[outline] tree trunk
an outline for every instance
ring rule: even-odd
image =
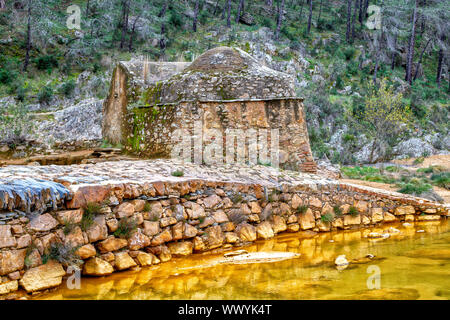
[[[120,46],[121,49],[123,49],[125,41],[126,34],[128,31],[128,17],[129,9],[128,2],[129,1],[125,0],[123,2],[123,13],[122,32]]]
[[[411,25],[411,33],[409,41],[407,57],[406,73],[405,77],[405,81],[406,81],[410,84],[412,84],[412,67],[414,50],[415,40],[415,33],[416,27],[415,27],[417,15],[417,0],[414,0],[414,6]]]
[[[308,0],[310,1],[309,4],[310,2],[309,13],[308,22],[307,33],[309,34],[311,28],[312,18],[313,1],[314,0]]]
[[[225,0],[224,2],[221,18],[222,20],[225,19],[226,13],[227,4],[228,0]]]
[[[140,15],[138,15],[135,19],[132,25],[132,27],[130,37],[129,44],[128,49],[129,47],[129,52],[132,52],[133,40],[135,35],[135,31],[136,25],[137,22],[140,17]]]
[[[356,36],[355,29],[355,23],[357,18],[358,6],[358,1],[360,0],[355,0],[354,7],[354,13],[352,21],[351,33],[352,35],[352,42]]]
[[[167,9],[167,2],[165,2],[164,1],[163,6],[158,14],[158,17],[164,17]]]
[[[193,31],[196,32],[197,30],[198,13],[199,9],[199,0],[196,0],[195,3],[194,17],[193,24]]]
[[[277,40],[279,39],[279,35],[282,22],[284,9],[284,4],[285,0],[281,0],[281,6],[279,7],[278,16],[276,31],[275,35],[275,39]]]
[[[90,4],[90,0],[87,0],[86,11],[86,17],[90,16],[89,15]]]
[[[419,60],[417,64],[414,76],[413,81],[415,81],[418,75],[418,71],[421,64],[421,60],[422,62],[423,55],[430,42],[432,38],[430,38],[427,42],[420,55]]]
[[[346,42],[349,43],[350,43],[351,27],[351,14],[352,0],[347,0],[347,21],[346,38]]]
[[[376,84],[377,74],[378,67],[379,63],[379,55],[377,51],[375,65],[373,80],[374,84]]]
[[[320,21],[321,14],[322,10],[322,6],[323,0],[321,0],[320,3],[319,12],[317,21],[317,25],[319,25]]]
[[[217,12],[218,6],[220,0],[217,0],[213,13],[214,17],[215,16]]]
[[[29,64],[30,55],[31,45],[31,12],[32,0],[28,0],[27,21],[27,33],[26,44],[27,42],[26,48],[26,52],[25,59],[23,67],[23,71],[27,71],[27,68]]]
[[[392,54],[391,66],[391,70],[394,70],[395,68],[395,63],[397,46],[397,36],[395,36],[394,41],[394,50]]]
[[[359,0],[358,2],[359,10],[359,16],[358,18],[361,25],[362,27],[363,21],[363,0]]]
[[[302,15],[303,8],[304,2],[307,0],[301,0],[302,2],[301,3],[300,14],[299,19],[301,19]]]
[[[231,26],[231,0],[228,0],[227,3],[227,27],[230,28]]]
[[[244,0],[240,0],[239,3],[238,10],[236,15],[236,19],[235,22],[238,23],[240,18],[241,12],[243,12],[244,2]]]
[[[441,47],[438,54],[438,64],[436,78],[436,82],[438,87],[440,87],[441,82],[442,70],[443,54],[443,50]]]
[[[273,0],[266,0],[266,6],[269,6],[271,8],[273,4]]]

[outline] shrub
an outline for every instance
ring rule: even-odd
[[[46,264],[49,260],[53,260],[58,262],[66,266],[80,266],[83,262],[75,252],[79,247],[74,247],[57,242],[54,242],[50,246],[41,258],[43,263]]]
[[[46,55],[44,56],[39,57],[33,62],[35,62],[37,69],[42,70],[49,70],[49,71],[55,67],[58,67],[58,63],[56,57],[52,55]]]
[[[73,231],[77,225],[78,224],[74,223],[73,219],[68,219],[70,220],[65,220],[63,224],[63,231],[64,235],[67,235]]]
[[[353,206],[352,205],[349,209],[348,213],[353,217],[355,217],[359,215],[359,212],[357,208]]]
[[[60,94],[64,94],[66,96],[70,96],[73,92],[75,88],[76,84],[74,80],[72,79],[70,79],[62,84],[59,88],[58,91]]]
[[[176,177],[180,177],[184,175],[184,172],[181,170],[177,170],[173,172],[172,171],[171,175]]]
[[[321,215],[321,221],[324,222],[332,222],[333,220],[333,215],[331,213],[328,213]]]
[[[0,70],[0,83],[7,84],[9,84],[13,82],[17,78],[17,74],[15,71],[8,69],[5,68],[5,69]]]
[[[302,214],[306,213],[308,209],[309,208],[305,205],[302,205],[297,208],[297,213]]]
[[[118,228],[114,233],[115,236],[122,238],[128,238],[131,236],[132,232],[136,230],[138,225],[136,220],[134,218],[124,217],[126,218],[122,218],[119,222]]]
[[[235,204],[241,202],[242,202],[243,198],[241,194],[237,193],[235,193],[230,197],[234,205]]]
[[[93,224],[95,216],[99,214],[100,214],[101,209],[101,205],[97,203],[89,202],[84,209],[83,215],[82,218],[80,225],[82,230],[85,231]]]
[[[169,24],[170,24],[175,27],[178,27],[182,26],[182,19],[180,15],[175,11],[171,11],[171,13],[169,19]]]
[[[416,165],[420,164],[424,162],[424,157],[420,157],[416,158],[413,162],[414,165]]]
[[[338,206],[337,205],[333,207],[333,211],[336,217],[338,217],[342,216],[342,209]]]
[[[143,211],[146,212],[150,212],[151,208],[151,207],[150,203],[146,202],[144,205]]]
[[[30,257],[33,251],[37,249],[37,246],[34,241],[27,247],[25,254],[24,263],[24,264],[26,268],[30,268],[32,264],[32,262],[30,259]]]
[[[53,89],[49,86],[43,86],[39,92],[38,93],[38,99],[40,103],[46,103],[50,102],[53,96]]]
[[[398,192],[406,194],[409,194],[419,196],[423,193],[430,191],[432,188],[431,184],[420,182],[416,182],[411,180],[411,182],[406,183],[402,185]]]
[[[442,173],[433,174],[431,177],[432,183],[437,186],[440,187],[447,189],[450,189],[450,172],[440,172]]]

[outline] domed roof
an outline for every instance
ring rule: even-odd
[[[185,100],[215,101],[247,99],[266,99],[291,97],[295,96],[294,79],[289,75],[269,68],[261,64],[254,58],[244,51],[238,48],[222,47],[217,47],[202,54],[189,66],[181,72],[149,89],[152,94],[147,94],[149,104],[175,102]]]
[[[197,58],[192,63],[186,70],[197,71],[211,72],[216,71],[225,71],[223,72],[233,71],[238,72],[253,65],[258,63],[255,59],[245,52],[240,49],[236,48],[224,47],[217,47],[206,52],[201,55]]]

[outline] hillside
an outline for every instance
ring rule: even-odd
[[[385,1],[381,11],[382,21],[381,30],[371,30],[365,25],[370,15],[366,10],[368,5],[376,5],[378,1],[311,1],[294,0],[266,1],[142,1],[134,0],[110,1],[40,1],[8,3],[0,13],[0,126],[2,130],[0,156],[19,158],[31,153],[48,154],[60,149],[76,150],[88,146],[109,145],[101,136],[101,104],[108,91],[112,68],[118,61],[140,56],[156,61],[191,61],[208,49],[222,45],[239,47],[269,67],[295,76],[297,95],[305,98],[309,134],[314,155],[317,159],[326,158],[334,163],[347,164],[368,163],[398,158],[417,157],[448,153],[450,147],[449,128],[449,114],[448,41],[445,37],[449,22],[448,1],[427,1],[418,5],[411,73],[416,79],[409,83],[403,80],[408,66],[408,48],[414,1],[406,7],[403,1]],[[399,104],[409,113],[400,130],[391,124],[385,128],[386,134],[379,138],[376,130],[369,130],[363,116],[374,92],[378,92],[383,78],[393,94],[399,94]],[[68,29],[68,17],[76,11],[65,11],[70,4],[80,9],[80,29]],[[240,21],[236,22],[238,8],[242,2]]]

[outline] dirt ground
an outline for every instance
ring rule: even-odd
[[[441,166],[447,169],[445,170],[450,170],[450,155],[434,155],[424,159],[424,161],[420,164],[415,164],[413,163],[416,158],[413,158],[401,160],[393,160],[392,163],[400,165],[404,165],[411,166],[411,167],[407,169],[415,170],[421,168],[426,168],[430,166]],[[341,179],[341,181],[347,182],[370,187],[378,188],[390,191],[396,191],[397,189],[395,185],[392,185],[383,183],[352,179]],[[450,203],[450,190],[445,189],[434,186],[433,189],[435,192],[443,198],[445,203]]]
[[[434,155],[424,159],[423,163],[415,165],[413,163],[416,158],[412,158],[400,160],[394,160],[391,162],[397,164],[402,165],[410,165],[419,168],[426,168],[430,166],[434,166],[436,165],[444,167],[448,170],[450,170],[450,155]]]

